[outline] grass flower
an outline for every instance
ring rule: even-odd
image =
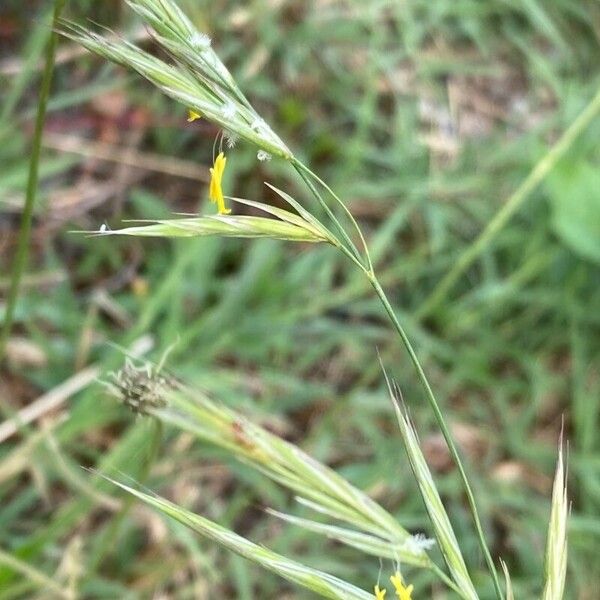
[[[222,179],[226,164],[226,158],[221,151],[215,160],[213,168],[210,169],[211,177],[209,189],[209,197],[212,202],[217,204],[218,213],[222,215],[226,215],[231,213],[231,209],[226,208],[222,187]]]
[[[308,242],[327,242],[328,240],[315,234],[311,229],[299,226],[274,219],[241,215],[214,215],[212,216],[196,217],[151,221],[147,224],[119,229],[93,232],[98,235],[120,235],[144,237],[163,237],[167,238],[190,237],[208,237],[212,236],[246,238],[269,238],[289,241]]]
[[[412,600],[412,593],[414,588],[413,584],[405,586],[403,579],[399,571],[396,571],[395,574],[390,577],[391,582],[394,587],[398,600]],[[383,600],[388,590],[380,588],[379,584],[374,586],[374,591],[376,600]]]
[[[167,384],[164,388],[165,406],[149,407],[147,414],[157,418],[165,427],[174,427],[191,434],[198,440],[226,450],[247,466],[251,467],[293,493],[299,503],[324,518],[328,518],[348,525],[340,526],[289,515],[268,509],[268,513],[289,523],[319,534],[368,554],[431,570],[451,587],[452,583],[422,549],[415,549],[405,542],[413,537],[382,507],[327,466],[319,462],[296,446],[251,422],[242,414],[214,401],[201,391],[191,388],[165,374]],[[107,389],[122,402],[124,394],[121,389],[111,386]],[[149,365],[146,370],[151,373],[159,373],[160,369]],[[136,412],[134,407],[129,402],[129,407]]]
[[[292,197],[275,187],[268,184],[266,185],[296,210],[298,214],[262,203],[240,198],[230,198],[236,202],[247,205],[275,217],[269,218],[254,216],[222,214],[205,216],[143,221],[143,225],[126,227],[121,229],[112,230],[104,225],[98,231],[88,232],[98,235],[121,235],[147,237],[204,237],[213,236],[247,238],[269,238],[290,241],[318,243],[323,242],[338,246],[340,242],[328,229],[307,211],[300,206]]]

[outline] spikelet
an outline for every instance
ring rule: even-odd
[[[438,544],[451,575],[462,596],[470,600],[477,600],[478,596],[469,574],[451,523],[438,491],[433,477],[421,450],[414,428],[401,402],[398,390],[394,390],[384,370],[387,386],[396,414],[401,434],[411,467],[417,481],[427,511],[432,522]]]
[[[292,153],[256,111],[242,93],[229,71],[212,48],[210,37],[206,34],[198,31],[173,0],[127,0],[128,5],[137,13],[151,29],[155,40],[168,56],[172,57],[172,62],[166,62],[135,45],[114,35],[100,35],[72,22],[62,21],[60,33],[106,59],[136,71],[168,95],[186,106],[190,114],[198,115],[217,124],[233,139],[239,137],[255,145],[266,154],[292,159]]]
[[[567,565],[567,525],[569,510],[567,495],[566,474],[564,466],[562,440],[559,449],[557,465],[553,486],[552,505],[550,521],[548,530],[545,563],[545,585],[542,600],[561,600],[563,597]]]

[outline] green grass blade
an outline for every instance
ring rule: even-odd
[[[520,208],[530,195],[552,170],[573,145],[577,138],[589,127],[600,111],[600,89],[594,97],[554,145],[538,162],[527,177],[513,194],[509,198],[470,246],[464,250],[452,268],[436,286],[429,296],[422,304],[417,314],[418,318],[422,319],[427,316],[439,305],[461,276],[473,262],[486,248],[510,219]]]
[[[25,202],[22,215],[15,261],[12,270],[11,284],[6,305],[6,311],[0,335],[0,361],[2,360],[6,344],[11,330],[21,279],[26,266],[28,257],[35,200],[37,195],[39,164],[41,151],[41,145],[47,105],[52,83],[57,42],[57,35],[53,32],[50,36],[46,52],[46,58],[39,96],[37,113],[31,151]],[[66,0],[55,0],[52,24],[54,28],[59,19]]]

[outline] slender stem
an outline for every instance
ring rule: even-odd
[[[342,252],[345,255],[364,273],[369,277],[371,276],[371,273],[365,266],[349,249],[342,245],[343,246],[337,246]]]
[[[31,231],[31,227],[38,183],[39,162],[42,136],[45,120],[47,103],[50,92],[54,68],[57,39],[56,31],[52,31],[47,45],[45,66],[40,89],[37,113],[30,157],[28,180],[15,260],[13,265],[10,288],[7,299],[5,317],[0,336],[0,363],[3,357],[6,345],[11,329],[22,275],[26,267]],[[66,0],[55,0],[54,5],[52,27],[55,29]]]
[[[451,270],[446,274],[436,286],[417,312],[417,318],[421,319],[431,313],[440,303],[465,271],[482,252],[513,215],[521,206],[531,193],[553,169],[579,136],[585,130],[600,111],[600,89],[595,96],[549,151],[540,159],[527,177],[503,205],[473,243],[461,254]]]
[[[384,291],[376,277],[367,273],[372,286],[380,299],[406,349],[415,368],[420,381],[425,391],[428,402],[431,408],[454,461],[458,469],[460,478],[464,487],[468,502],[475,526],[479,543],[489,570],[492,576],[496,593],[499,600],[503,598],[497,574],[491,555],[486,543],[474,496],[461,460],[459,453],[430,385],[417,356],[407,335],[400,323]]]
[[[329,185],[311,170],[302,163],[299,163],[300,167],[304,170],[320,184],[334,199],[342,208],[350,220],[358,234],[365,253],[367,261],[368,269],[373,274],[373,267],[368,246],[363,233],[357,221],[352,213],[341,199],[333,190]]]
[[[360,261],[361,257],[360,253],[339,221],[335,216],[314,185],[309,176],[313,173],[301,162],[293,158],[292,164],[295,169],[326,212],[329,217],[333,222],[354,256]]]
[[[460,596],[464,598],[465,597],[462,591],[458,587],[456,583],[435,563],[432,563],[431,571],[435,573],[446,585]]]
[[[352,218],[353,223],[359,232],[367,257],[367,266],[362,263],[360,255],[339,222],[335,218],[306,174],[310,175],[325,187],[341,205],[345,206],[329,187],[300,162],[294,161],[294,166],[300,175],[340,230],[350,247],[340,246],[341,251],[364,272],[379,297],[410,356],[438,424],[450,451],[453,460],[457,466],[466,494],[475,525],[477,537],[492,577],[496,594],[499,600],[503,598],[496,570],[490,553],[486,543],[474,496],[459,454],[430,385],[410,341],[395,314],[384,291],[374,273],[366,242],[356,221]]]

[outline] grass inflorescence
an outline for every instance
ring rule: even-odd
[[[287,148],[255,112],[250,125],[247,118],[236,120],[242,106],[253,111],[227,70],[212,51],[209,36],[196,30],[171,0],[128,2],[155,29],[157,42],[174,57],[178,66],[167,65],[126,42],[105,43],[96,35],[74,25],[68,27],[65,35],[113,61],[136,70],[167,94],[189,106],[195,118],[203,116],[258,146],[261,151],[271,151],[274,143],[277,147],[276,154],[289,161],[298,171],[342,236],[335,239],[335,245],[362,270],[375,289],[414,365],[438,425],[448,446],[466,492],[479,543],[491,575],[496,595],[500,600],[503,596],[495,566],[486,542],[475,499],[462,460],[427,377],[403,327],[392,308],[375,272],[366,240],[358,224],[341,200],[324,181],[288,152]],[[448,567],[461,594],[469,598],[477,597],[457,542],[426,464],[418,449],[413,430],[404,416],[398,413],[404,443],[408,450],[413,471],[418,482]],[[235,230],[239,236],[260,237],[272,229],[270,237],[282,239],[297,239],[291,232],[285,235],[281,224],[253,217],[234,217],[222,214],[214,219],[218,226],[204,218],[164,221],[151,225],[121,230],[127,235],[181,236],[219,234],[219,226],[226,237]],[[334,215],[315,183],[321,186],[345,210],[361,239],[364,255],[354,246],[349,233]],[[212,171],[210,198],[219,202],[219,213],[230,212],[224,206],[221,188],[221,178],[225,160],[221,152]],[[315,215],[301,208],[320,229],[328,230]],[[257,134],[251,137],[247,130],[247,125]],[[222,119],[227,111],[227,120]]]
[[[382,597],[391,573],[401,597],[457,594],[466,597],[519,597],[594,597],[597,497],[593,466],[598,408],[596,319],[597,269],[588,232],[596,221],[564,206],[565,196],[585,214],[593,203],[598,78],[590,75],[597,46],[586,1],[574,12],[561,3],[546,7],[491,1],[474,13],[460,1],[416,9],[331,3],[318,8],[283,2],[267,12],[223,3],[216,12],[201,3],[143,0],[118,14],[101,3],[74,3],[61,29],[72,39],[58,55],[57,95],[48,106],[53,129],[66,120],[78,135],[68,154],[41,153],[39,199],[33,219],[33,270],[25,275],[7,353],[10,369],[0,394],[13,402],[21,390],[49,390],[0,425],[3,522],[0,588],[12,597],[29,597],[38,589],[68,597],[168,594],[249,598],[282,596],[292,582],[322,594],[343,593]],[[25,101],[48,31],[46,19],[28,35],[27,60],[0,66],[9,83],[0,117],[1,156],[8,168],[0,180],[8,223],[24,201],[19,191],[27,161],[18,157],[31,112]],[[149,331],[159,352],[179,336],[170,361],[189,385],[136,361],[119,370],[106,338],[129,347]],[[208,193],[220,214],[193,205],[204,190],[163,176],[158,152],[164,156],[164,173],[202,173],[199,160],[214,166]],[[372,351],[376,344],[401,385],[410,408],[397,403],[398,433]],[[564,456],[559,457],[551,505],[550,473],[562,411],[572,441],[568,507]],[[126,502],[115,497],[113,483],[78,471],[83,462],[123,483],[120,471],[171,500],[166,501],[125,482]],[[112,372],[101,379],[141,418],[130,421],[89,383],[94,374]],[[147,78],[159,94],[118,70],[80,56],[79,44]],[[49,362],[33,369],[18,367],[37,343]],[[413,367],[382,318],[380,299],[409,355]],[[111,31],[78,25],[87,17],[111,24]],[[215,550],[215,542],[241,553],[256,565]],[[100,124],[103,142],[89,144],[90,123]],[[64,236],[55,248],[54,237],[61,228],[97,234]],[[53,133],[44,143],[62,153],[65,147]],[[80,189],[58,189],[82,172]],[[127,30],[132,13],[143,20],[144,28]],[[235,187],[237,195],[257,200],[225,198],[222,190]],[[260,575],[259,564],[289,580]],[[136,112],[113,113],[124,99]],[[452,447],[448,454],[439,435],[439,426]],[[259,188],[265,176],[279,188]],[[503,582],[493,575],[502,565]]]

